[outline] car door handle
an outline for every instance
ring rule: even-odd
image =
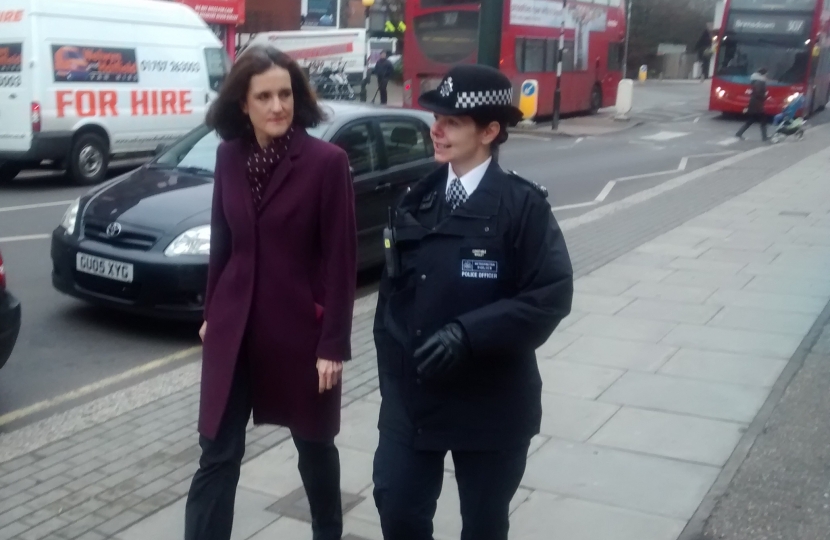
[[[374,189],[374,191],[385,191],[393,189],[391,183],[387,182],[386,183],[382,183],[377,185]]]

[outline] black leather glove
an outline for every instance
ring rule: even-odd
[[[414,358],[418,364],[417,373],[425,380],[440,378],[445,378],[468,360],[471,354],[471,348],[465,331],[460,323],[450,323],[431,336],[415,353]]]

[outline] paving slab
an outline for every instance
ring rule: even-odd
[[[671,271],[659,268],[652,268],[634,265],[628,265],[617,262],[613,262],[589,274],[593,277],[606,277],[614,279],[625,279],[639,282],[643,281],[652,282],[658,282],[662,280],[672,273]]]
[[[708,419],[679,414],[645,410],[626,406],[622,408],[587,441],[593,444],[681,460],[722,467],[726,462],[740,439],[745,429],[745,424]]]
[[[668,345],[701,349],[742,354],[751,354],[770,357],[789,358],[796,350],[803,336],[790,334],[772,334],[759,331],[736,330],[709,326],[691,325],[679,325],[668,334],[661,342]]]
[[[658,283],[640,283],[633,286],[622,293],[625,296],[630,296],[642,298],[692,303],[702,303],[714,293],[716,289],[713,287],[697,287]]]
[[[545,393],[542,397],[542,405],[543,413],[541,429],[541,433],[548,436],[576,441],[585,441],[595,433],[619,410],[619,406],[607,403]]]
[[[510,538],[516,540],[675,540],[682,530],[686,522],[680,519],[673,519],[572,498],[553,495],[541,492],[535,492],[513,513],[511,521]]]
[[[618,316],[630,317],[680,323],[699,324],[706,324],[721,310],[719,306],[661,300],[638,298],[618,312]]]
[[[599,399],[606,402],[655,410],[693,415],[701,417],[745,423],[750,422],[762,405],[768,393],[768,389],[757,387],[689,379],[658,374],[628,372],[610,387]]]
[[[625,297],[607,295],[593,294],[582,292],[574,296],[572,309],[575,311],[608,315],[612,315],[618,312],[633,301],[633,299]]]
[[[787,363],[787,359],[761,357],[754,355],[742,355],[696,349],[682,348],[673,356],[657,372],[662,374],[710,381],[762,387],[771,387],[777,379]]]
[[[822,299],[809,296],[802,296],[770,293],[745,290],[719,290],[708,299],[708,303],[718,305],[736,307],[741,307],[793,312],[816,316],[821,312],[825,303]]]
[[[703,272],[687,270],[677,270],[669,276],[664,279],[661,283],[680,285],[692,287],[736,289],[740,289],[746,286],[753,278],[751,275],[739,274],[721,274],[710,272]]]
[[[692,514],[718,474],[718,468],[590,445],[553,439],[529,459],[523,485],[550,493],[570,496],[591,501],[677,519],[688,519]]]
[[[616,296],[633,286],[637,282],[634,280],[629,280],[620,278],[598,277],[589,276],[578,279],[574,284],[574,291],[580,293],[590,293],[604,295],[611,295]]]
[[[624,374],[624,370],[600,367],[556,360],[545,360],[538,363],[543,382],[543,392],[547,392],[587,399],[595,399]]]
[[[764,310],[752,308],[732,307],[725,307],[705,325],[709,326],[785,334],[794,334],[801,338],[808,332],[815,320],[815,316],[783,311]]]
[[[622,369],[632,369],[651,372],[656,371],[677,349],[670,346],[641,342],[590,336],[583,336],[552,358],[556,360]]]
[[[674,323],[627,317],[619,315],[614,316],[590,314],[571,327],[568,332],[575,334],[613,338],[654,343],[658,342],[676,327]]]

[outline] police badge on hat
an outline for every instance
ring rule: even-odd
[[[513,105],[513,88],[509,79],[496,69],[480,65],[460,65],[451,69],[444,78],[437,89],[423,93],[418,101],[422,107],[438,114],[452,116],[471,115],[482,116],[514,125],[522,119],[523,115],[519,109]]]

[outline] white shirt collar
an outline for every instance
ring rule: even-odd
[[[463,176],[459,177],[454,172],[451,164],[449,164],[447,184],[446,189],[448,194],[451,181],[456,178],[460,178],[459,179],[466,192],[468,197],[476,190],[484,176],[493,158],[489,158],[484,162],[476,167]]]

